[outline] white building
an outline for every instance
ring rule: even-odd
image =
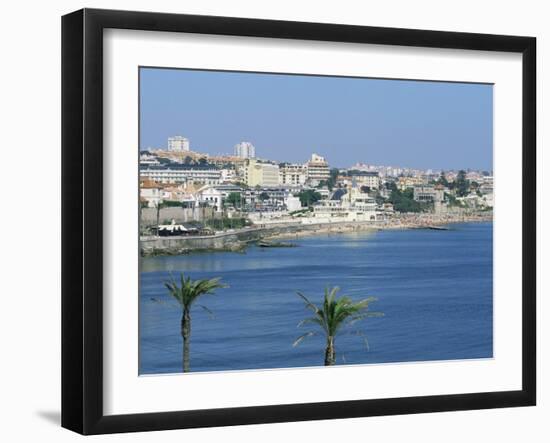
[[[377,217],[377,205],[375,199],[371,198],[367,193],[363,193],[356,187],[350,187],[347,194],[343,195],[341,200],[322,200],[318,202],[313,206],[315,218],[328,219],[332,221],[376,221]]]
[[[378,172],[370,171],[361,171],[355,170],[348,173],[350,175],[340,176],[337,179],[337,183],[341,186],[349,186],[354,185],[361,187],[366,186],[372,189],[378,189],[380,186],[380,178]]]
[[[282,185],[304,185],[307,180],[307,169],[304,165],[298,164],[290,164],[287,163],[279,165],[279,183]]]
[[[323,186],[325,187],[316,188],[315,191],[316,192],[321,195],[322,199],[327,199],[330,197],[331,193],[331,191],[327,188],[329,187]]]
[[[286,210],[290,212],[301,209],[301,203],[299,198],[294,195],[298,190],[299,188],[278,186],[280,187],[267,187],[248,189],[243,192],[243,199],[245,204],[251,208],[259,209],[257,208],[281,211]],[[267,196],[267,198],[262,197]]]
[[[234,155],[237,157],[248,159],[249,158],[254,158],[256,157],[255,152],[255,147],[249,142],[244,142],[244,141],[239,143],[234,146]]]
[[[413,189],[413,197],[415,201],[424,202],[438,203],[444,201],[445,188],[441,186],[437,185],[438,186],[415,186]]]
[[[221,172],[221,181],[224,183],[237,181],[237,175],[235,169],[229,169],[225,168],[220,170]]]
[[[491,176],[487,176],[482,178],[482,180],[479,187],[479,191],[484,195],[488,194],[492,194],[494,192],[494,188],[493,177]]]
[[[214,208],[215,212],[221,212],[223,209],[223,192],[216,188],[212,186],[206,186],[197,191],[199,202],[207,205]]]
[[[145,153],[141,153],[140,156],[140,161],[139,159],[140,166],[155,165],[159,165],[160,163],[157,158],[156,156],[149,154]]]
[[[173,151],[177,152],[188,151],[190,150],[190,143],[188,139],[182,136],[173,136],[168,138],[168,151]]]
[[[167,167],[159,166],[158,167],[151,166],[140,168],[140,179],[149,179],[159,183],[194,183],[215,185],[220,183],[222,174],[220,170],[213,168],[184,167],[172,166]]]
[[[284,203],[286,207],[288,212],[292,212],[294,211],[301,210],[302,209],[301,202],[299,198],[290,194],[284,198]]]
[[[161,190],[159,186],[155,183],[150,181],[147,181],[140,183],[140,201],[146,203],[148,207],[152,208],[157,207],[160,201],[162,200],[161,195]]]
[[[317,184],[330,178],[330,171],[328,163],[325,158],[314,153],[309,160],[305,165],[307,169],[307,180],[312,184]]]

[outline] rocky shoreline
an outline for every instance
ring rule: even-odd
[[[432,226],[440,226],[457,223],[480,222],[491,222],[493,219],[493,215],[492,211],[488,211],[464,215],[444,214],[440,215],[428,214],[424,214],[414,215],[408,214],[389,220],[389,223],[383,228],[388,229],[421,229],[428,228]]]
[[[391,219],[375,223],[369,222],[354,222],[338,224],[333,224],[327,223],[319,226],[314,230],[307,230],[292,232],[278,232],[266,236],[266,239],[271,240],[289,239],[331,234],[339,234],[357,232],[388,230],[425,229],[444,226],[450,224],[476,222],[488,222],[493,220],[492,212],[466,215],[439,215],[429,214],[411,215],[407,214]]]

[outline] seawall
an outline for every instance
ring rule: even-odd
[[[314,224],[303,224],[299,223],[276,225],[271,225],[264,227],[254,227],[220,233],[208,236],[170,237],[142,237],[140,240],[141,256],[159,255],[173,255],[186,254],[192,252],[230,251],[235,252],[243,251],[249,243],[265,238],[286,237],[292,237],[322,233],[337,232],[350,232],[362,230],[378,229],[377,224],[372,222],[341,222],[328,224],[324,223]]]

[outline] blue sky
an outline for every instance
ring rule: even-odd
[[[303,162],[314,152],[326,157],[331,166],[346,167],[358,162],[428,169],[477,169],[492,170],[493,120],[493,90],[492,85],[414,81],[327,77],[170,69],[142,68],[140,82],[140,149],[165,147],[169,136],[182,135],[190,139],[192,150],[211,154],[232,153],[234,145],[241,141],[250,141],[256,146],[256,156],[280,161]]]

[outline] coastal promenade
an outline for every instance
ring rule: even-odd
[[[332,232],[337,233],[351,232],[362,230],[374,230],[379,229],[376,222],[352,222],[316,223],[287,222],[283,223],[272,223],[268,225],[257,225],[240,229],[233,229],[217,232],[213,235],[199,236],[179,236],[163,237],[149,236],[140,238],[140,248],[142,256],[159,255],[176,255],[194,252],[203,252],[226,251],[236,252],[243,251],[249,243],[255,242],[263,239],[286,238],[295,238],[301,236],[313,235]]]
[[[327,222],[329,221],[317,222],[311,218],[300,220],[284,220],[280,222],[271,222],[267,224],[258,223],[250,227],[222,231],[206,236],[185,236],[163,237],[149,236],[140,238],[140,250],[142,256],[161,255],[177,255],[198,252],[228,251],[235,252],[243,251],[249,243],[261,240],[289,239],[315,235],[334,234],[364,231],[390,229],[424,229],[454,223],[492,221],[492,212],[483,212],[464,214],[402,214],[384,220],[347,222],[343,221]]]

